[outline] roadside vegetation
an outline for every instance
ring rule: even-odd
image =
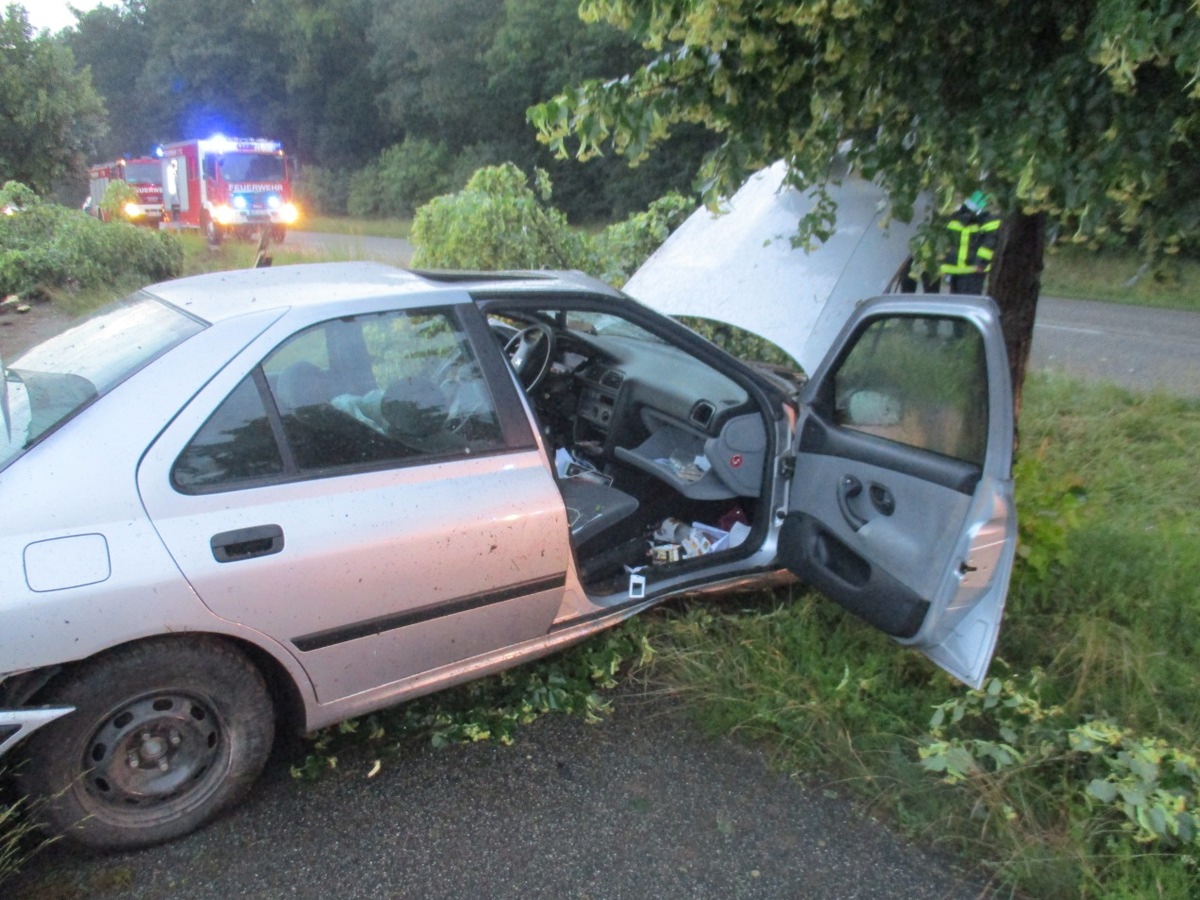
[[[1039,896],[1188,896],[1200,891],[1197,867],[1200,705],[1200,512],[1194,474],[1200,466],[1200,404],[1037,375],[1027,386],[1016,477],[1022,542],[997,658],[984,691],[970,691],[803,588],[695,599],[644,616],[562,655],[321,732],[310,739],[293,772],[307,779],[338,766],[371,771],[400,760],[414,742],[512,741],[520,726],[550,711],[602,718],[618,679],[636,679],[679,696],[684,709],[713,734],[734,734],[761,747],[781,770],[799,777],[848,785],[872,810],[926,842],[954,849],[985,871],[997,888]],[[500,267],[533,264],[512,254],[540,252],[511,240],[513,223],[558,242],[568,261],[618,281],[663,238],[683,207],[669,203],[602,231],[578,232],[554,211],[548,181],[530,180],[509,166],[480,171],[463,191],[441,197],[417,211],[411,235],[426,264]],[[231,242],[212,249],[197,234],[174,237],[183,274],[252,265],[257,247]],[[0,858],[11,872],[36,845],[12,807],[0,804]],[[125,288],[88,288],[68,276],[49,292],[58,303],[90,305]],[[1088,258],[1075,257],[1047,290],[1070,297],[1072,282],[1090,283]],[[276,265],[308,258],[286,244],[270,247]],[[1163,280],[1143,278],[1137,289],[1148,293]],[[435,256],[434,247],[453,248],[453,256]]]
[[[1101,252],[1075,245],[1053,247],[1046,257],[1042,281],[1042,296],[1101,300],[1141,306],[1200,311],[1200,262],[1193,255],[1179,254],[1165,257],[1154,266],[1148,266],[1133,249],[1107,248]]]
[[[136,227],[121,221],[105,223],[78,210],[43,201],[27,186],[11,181],[0,187],[0,207],[9,211],[0,216],[0,297],[15,295],[28,298],[55,293],[100,292],[131,287],[178,276],[182,272],[184,253],[178,242],[169,234]]]

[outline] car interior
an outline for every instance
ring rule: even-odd
[[[579,570],[589,590],[622,589],[630,568],[646,567],[645,575],[675,573],[712,562],[711,553],[735,555],[756,544],[750,529],[759,521],[769,440],[761,411],[746,390],[730,377],[633,322],[605,312],[575,310],[489,309],[489,322],[523,386],[555,464],[559,487],[566,503]]]

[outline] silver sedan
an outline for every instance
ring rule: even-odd
[[[267,760],[277,720],[305,732],[511,666],[580,640],[672,596],[791,573],[972,685],[982,681],[995,644],[1016,540],[1011,488],[1012,404],[997,311],[987,299],[887,296],[857,305],[802,389],[736,359],[678,323],[579,273],[415,273],[366,262],[216,273],[148,287],[5,363],[0,441],[0,749],[21,756],[21,789],[40,800],[47,826],[88,845],[112,849],[144,846],[186,834],[243,797]]]

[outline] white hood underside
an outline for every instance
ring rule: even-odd
[[[918,205],[911,225],[893,219],[885,228],[880,224],[887,207],[885,193],[876,185],[850,174],[828,188],[837,205],[835,234],[809,252],[790,244],[800,219],[815,207],[812,192],[782,187],[786,166],[782,161],[752,176],[730,201],[726,213],[715,215],[701,207],[632,276],[623,289],[635,299],[665,314],[695,316],[727,323],[755,334],[783,348],[809,374],[814,372],[857,303],[888,291],[909,254],[909,241],[927,214],[927,205]]]

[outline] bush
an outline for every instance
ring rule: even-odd
[[[547,268],[597,270],[596,260],[588,238],[570,227],[564,214],[550,205],[551,187],[548,177],[539,169],[535,175],[535,187],[531,187],[525,174],[511,162],[478,170],[461,192],[436,197],[416,212],[411,239],[415,247],[414,267],[486,269],[528,269]]]
[[[9,205],[20,210],[0,217],[0,294],[27,295],[39,289],[68,287],[88,289],[121,285],[131,281],[146,283],[177,277],[182,272],[183,252],[179,242],[169,234],[138,228],[123,222],[103,223],[79,211],[39,201],[24,186],[9,182],[0,192],[0,206]]]
[[[680,193],[672,192],[652,202],[645,211],[632,214],[624,221],[609,226],[596,238],[596,252],[603,268],[599,275],[605,281],[619,287],[625,283],[634,272],[690,213],[695,205]]]
[[[127,221],[128,217],[125,212],[126,203],[139,203],[137,191],[126,182],[121,180],[113,180],[108,185],[100,204],[100,208],[106,221]]]
[[[451,187],[447,173],[452,167],[452,159],[444,144],[421,139],[407,139],[402,143],[385,149],[373,163],[351,176],[347,204],[351,216],[407,218],[418,207]]]
[[[353,175],[346,169],[307,166],[300,170],[296,185],[296,194],[302,213],[328,215],[346,215],[348,210],[348,199]]]

